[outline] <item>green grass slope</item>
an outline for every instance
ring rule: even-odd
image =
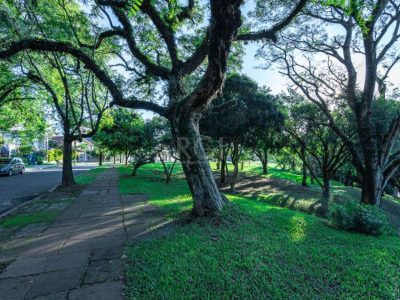
[[[126,272],[128,285],[127,292],[130,299],[256,299],[265,298],[320,299],[400,299],[400,239],[393,236],[371,237],[359,234],[335,230],[325,225],[324,221],[313,216],[240,196],[229,196],[232,202],[218,219],[198,219],[181,226],[171,235],[161,238],[137,243],[129,248]],[[179,168],[170,186],[164,183],[159,165],[149,165],[139,171],[136,178],[129,177],[129,168],[119,168],[121,176],[120,191],[124,193],[147,193],[150,197],[150,202],[174,217],[190,209],[191,201],[188,188]]]

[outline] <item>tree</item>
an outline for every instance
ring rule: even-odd
[[[180,152],[182,165],[193,197],[193,210],[196,215],[212,214],[220,211],[226,201],[219,191],[212,174],[199,134],[199,120],[201,114],[218,94],[224,81],[229,57],[234,40],[243,41],[263,39],[276,40],[276,33],[288,25],[305,4],[307,0],[301,0],[287,16],[269,28],[256,32],[248,32],[237,35],[241,24],[241,14],[240,7],[244,0],[209,0],[208,12],[202,12],[198,4],[192,0],[188,0],[188,5],[182,7],[179,1],[168,2],[144,0],[140,7],[140,13],[130,17],[128,13],[131,9],[130,1],[96,0],[92,4],[95,15],[104,22],[90,27],[85,33],[77,34],[75,22],[82,23],[75,15],[71,16],[69,12],[79,10],[74,3],[66,2],[59,3],[38,1],[33,9],[20,6],[11,10],[2,10],[3,20],[1,25],[18,22],[26,24],[25,15],[42,16],[29,23],[29,31],[16,35],[10,30],[1,35],[3,49],[0,53],[0,59],[9,58],[24,50],[41,51],[54,51],[68,53],[83,63],[109,90],[113,98],[113,104],[132,108],[149,110],[168,119],[174,139],[184,138],[188,143],[184,154]],[[124,68],[130,75],[121,87],[122,77],[117,78],[105,70],[103,63],[98,61],[96,55],[100,51],[104,51],[109,46],[121,62],[117,65]],[[134,89],[133,82],[141,81],[151,85],[157,80],[163,80],[166,92],[165,105],[143,100],[143,89]],[[205,27],[201,17],[210,14],[209,24]],[[90,22],[79,12],[78,17],[83,17],[85,27]],[[22,13],[18,16],[8,14],[19,9]],[[206,60],[208,65],[203,69],[199,68]],[[188,87],[187,82],[196,82]],[[48,5],[52,7],[52,11],[47,10]],[[69,9],[68,5],[74,5],[73,9]],[[110,46],[109,40],[116,42]],[[106,29],[104,24],[109,24]]]
[[[81,68],[79,62],[72,61],[68,58],[59,56],[56,52],[44,55],[48,65],[37,65],[29,54],[27,58],[29,68],[26,72],[26,77],[39,88],[48,93],[47,99],[57,113],[57,117],[60,122],[63,129],[63,155],[62,186],[68,186],[75,184],[72,167],[73,151],[72,145],[74,141],[93,136],[98,129],[103,114],[108,107],[109,101],[108,94],[90,71]]]
[[[63,160],[63,153],[62,149],[55,148],[48,151],[48,159],[51,163],[51,161],[56,161],[57,165]]]
[[[163,166],[163,170],[167,184],[170,183],[173,171],[177,161],[178,161],[176,145],[172,136],[170,128],[166,120],[158,117],[154,117],[151,121],[152,125],[154,128],[155,146],[158,158]],[[174,159],[173,160],[172,164],[168,164],[166,155],[167,156]]]
[[[23,147],[21,155],[27,155],[31,153],[33,144],[36,141],[41,140],[44,136],[46,124],[45,118],[46,112],[43,108],[43,101],[33,101],[32,95],[36,92],[24,82],[24,86],[20,86],[17,91],[15,91],[7,96],[5,101],[0,105],[0,132],[8,132],[12,134],[12,136],[18,139],[20,146],[20,151]]]
[[[95,139],[101,146],[111,151],[126,153],[126,159],[130,158],[133,168],[132,175],[135,176],[138,169],[143,165],[154,162],[156,155],[156,151],[157,141],[156,137],[157,129],[157,125],[151,120],[145,121],[141,116],[126,109],[115,109],[110,113],[111,120],[102,126],[100,131],[96,134]]]
[[[157,128],[153,122],[150,120],[139,124],[131,129],[130,136],[133,142],[131,146],[130,156],[132,160],[131,164],[133,165],[132,176],[135,176],[138,169],[144,165],[155,162],[155,158],[157,154],[156,145],[157,147],[157,140],[155,136],[157,132]]]
[[[248,115],[249,115],[250,129],[247,136],[246,143],[247,147],[251,148],[254,153],[262,164],[263,170],[263,174],[268,174],[268,161],[269,153],[279,151],[279,149],[283,147],[282,134],[281,136],[284,124],[284,115],[280,110],[277,102],[277,98],[272,96],[268,90],[262,90],[254,100],[250,101]]]
[[[323,217],[327,216],[329,211],[330,191],[330,180],[335,176],[336,172],[349,158],[348,152],[344,143],[327,124],[324,120],[324,115],[313,103],[297,103],[289,107],[289,117],[286,126],[286,130],[294,139],[297,145],[293,148],[303,162],[303,175],[305,172],[304,168],[307,168],[310,174],[322,189],[321,205],[316,213]],[[317,168],[312,167],[314,162]],[[322,181],[318,178],[320,174]],[[303,176],[303,186],[305,177]]]
[[[258,87],[256,82],[246,76],[237,74],[233,74],[226,80],[223,91],[223,96],[215,100],[203,117],[201,124],[201,133],[219,142],[221,167],[220,170],[220,180],[222,184],[226,183],[227,165],[227,159],[229,154],[231,154],[232,164],[237,167],[242,153],[245,135],[247,134],[249,122],[247,111],[246,101],[255,96],[258,92]],[[230,182],[237,177],[238,169],[235,167]]]
[[[267,152],[271,143],[267,138],[271,131],[276,129],[283,125],[283,116],[278,110],[277,106],[272,97],[268,92],[258,87],[256,82],[246,76],[237,74],[232,74],[226,81],[222,97],[216,100],[202,120],[201,132],[215,140],[221,141],[221,183],[224,183],[226,173],[228,174],[232,192],[234,192],[239,172],[239,164],[246,149],[251,149],[255,152]],[[227,163],[228,154],[229,154],[234,168],[232,172],[228,172]],[[264,162],[266,164],[266,156]]]
[[[317,105],[329,120],[329,124],[338,136],[342,138],[352,155],[352,162],[359,174],[362,184],[361,202],[374,205],[380,203],[385,186],[400,166],[400,155],[393,147],[400,134],[400,115],[394,117],[383,136],[378,136],[371,118],[373,106],[378,98],[387,98],[387,83],[390,72],[400,60],[398,53],[400,34],[400,1],[354,1],[325,1],[313,2],[309,4],[293,30],[282,38],[283,43],[274,46],[273,54],[261,51],[262,55],[270,61],[280,62],[281,70],[306,97]],[[350,141],[344,132],[336,125],[333,115],[333,108],[345,104],[352,112],[356,127],[358,138]],[[364,60],[362,72],[358,72],[354,61],[356,55]],[[313,54],[325,57],[321,62],[325,67],[316,64],[318,60],[310,58]],[[363,80],[362,88],[357,84]]]

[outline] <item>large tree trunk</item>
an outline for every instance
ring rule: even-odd
[[[70,186],[75,184],[74,175],[73,177],[72,160],[72,141],[68,135],[69,134],[64,134],[63,149],[63,158],[62,179],[62,185],[65,186]]]
[[[214,179],[201,139],[199,131],[199,116],[195,115],[188,119],[174,120],[172,126],[172,130],[177,140],[177,146],[180,156],[183,168],[193,199],[193,213],[198,216],[212,215],[220,212],[225,204],[226,198],[220,192]]]
[[[358,113],[358,131],[364,159],[364,169],[361,173],[362,184],[361,203],[373,205],[379,205],[382,197],[384,188],[383,184],[384,180],[383,170],[379,162],[379,157],[376,138],[369,119],[367,115],[366,108],[364,110]]]
[[[363,178],[362,183],[362,187],[361,202],[365,204],[376,205],[380,205],[381,200],[383,195],[384,188],[383,183],[384,182],[383,173],[379,167],[375,169],[366,169],[362,177]]]

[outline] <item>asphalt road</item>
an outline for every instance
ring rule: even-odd
[[[34,198],[41,194],[46,192],[53,187],[61,183],[61,168],[55,167],[48,168],[35,166],[35,168],[27,168],[25,174],[8,177],[0,176],[0,214],[24,202]],[[97,164],[87,164],[83,165],[74,166],[74,172],[75,176],[94,168]]]

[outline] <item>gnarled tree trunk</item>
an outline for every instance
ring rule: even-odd
[[[198,216],[210,215],[220,212],[224,205],[226,198],[220,192],[214,179],[201,139],[199,131],[199,115],[193,115],[188,118],[177,118],[173,122],[172,127],[177,143],[177,147],[180,157],[182,165],[193,199],[193,213]]]
[[[371,122],[367,116],[366,107],[364,110],[355,112],[358,114],[358,130],[363,153],[364,163],[364,169],[360,172],[362,183],[361,203],[373,205],[379,205],[383,194],[384,186],[384,171],[380,164],[376,138],[372,127]]]
[[[385,186],[384,185],[384,178],[383,173],[379,166],[372,169],[365,169],[364,173],[362,176],[362,189],[361,202],[365,204],[376,205],[380,205],[384,190]]]

